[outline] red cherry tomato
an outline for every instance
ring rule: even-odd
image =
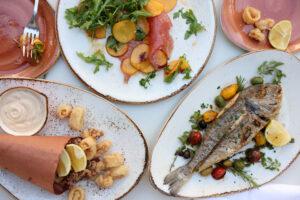
[[[254,149],[252,149],[247,152],[247,157],[250,162],[259,162],[260,158],[261,158],[261,154],[258,150]]]
[[[217,167],[212,171],[212,175],[214,179],[219,180],[219,179],[223,178],[226,173],[226,169],[222,167]]]
[[[201,133],[199,132],[192,132],[189,137],[189,140],[191,145],[195,145],[200,144],[202,137]]]

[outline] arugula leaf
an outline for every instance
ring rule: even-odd
[[[77,52],[77,55],[86,62],[89,63],[95,64],[96,66],[94,70],[94,73],[97,73],[99,71],[99,67],[102,66],[106,66],[106,70],[107,70],[111,67],[112,67],[113,64],[107,61],[104,55],[105,54],[103,54],[99,51],[95,52],[92,56],[84,56],[84,54],[80,52]]]
[[[186,19],[186,24],[189,24],[189,29],[186,31],[184,39],[187,40],[190,36],[194,34],[196,36],[198,32],[206,30],[204,26],[200,23],[199,23],[192,10],[190,9],[187,11],[183,12],[183,8],[182,7],[179,11],[174,13],[173,17],[174,19],[179,18],[180,14],[183,19]]]
[[[285,63],[274,61],[269,61],[271,62],[264,61],[258,68],[258,72],[263,79],[264,77],[264,75],[273,75],[274,71],[275,72],[275,76],[272,82],[274,83],[272,84],[280,84],[283,77],[286,77],[286,74],[285,74],[277,67],[282,65]]]
[[[148,74],[146,78],[141,79],[139,82],[139,84],[145,88],[146,90],[148,88],[147,84],[150,85],[150,79],[151,79],[155,78],[156,74],[156,71],[152,71],[152,72]]]
[[[117,52],[118,48],[123,44],[121,43],[114,38],[113,36],[109,36],[106,43],[107,46],[112,49],[116,52]]]
[[[182,73],[183,74],[184,74],[186,75],[182,78],[184,79],[191,79],[190,72],[192,71],[191,67],[189,67],[185,69]]]
[[[143,8],[148,2],[150,0],[125,0],[127,1],[119,0],[80,0],[80,5],[72,8],[66,9],[65,13],[65,17],[69,25],[69,28],[77,27],[83,30],[94,30],[99,27],[106,27],[110,26],[111,27],[117,22],[122,20],[129,19],[136,22],[139,16],[148,17],[152,15]]]
[[[177,68],[174,72],[168,75],[164,78],[164,82],[169,83],[170,83],[175,79],[178,74],[178,70]]]
[[[245,78],[244,78],[241,76],[236,76],[236,79],[238,87],[238,92],[243,90],[245,87],[246,82],[245,84],[246,81]]]
[[[139,25],[136,25],[137,30],[136,31],[136,40],[142,41],[140,40],[142,40],[147,36]]]

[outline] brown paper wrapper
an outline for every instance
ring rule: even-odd
[[[53,186],[56,170],[61,153],[67,143],[72,137],[48,136],[14,136],[0,133],[0,168],[9,171],[23,179],[32,183],[50,192],[55,194]]]

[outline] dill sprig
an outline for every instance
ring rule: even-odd
[[[236,79],[238,87],[238,92],[243,90],[245,87],[246,82],[245,78],[244,78],[241,76],[236,76]]]
[[[258,187],[259,186],[247,172],[242,170],[237,170],[233,167],[227,167],[227,168],[232,174],[236,176],[240,176],[244,181],[249,183],[250,185],[254,187]]]

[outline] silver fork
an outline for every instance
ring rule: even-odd
[[[39,29],[37,23],[37,16],[39,0],[35,0],[34,6],[33,15],[31,19],[27,25],[26,25],[24,29],[23,36],[24,40],[22,41],[28,41],[32,40],[31,41],[32,46],[35,38],[39,38]],[[29,57],[29,49],[25,47],[24,42],[23,45],[23,56],[25,56],[25,53],[27,58]],[[30,56],[32,59],[32,50],[30,50]],[[27,44],[26,42],[25,44]]]

